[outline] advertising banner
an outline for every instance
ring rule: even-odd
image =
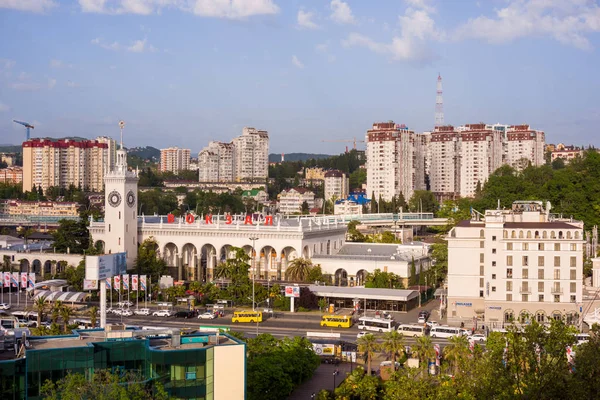
[[[21,280],[20,278],[21,284],[21,288],[26,289],[28,284],[27,272],[23,272],[20,274]]]
[[[20,280],[19,273],[17,272],[13,272],[11,277],[11,281],[12,287],[18,288],[19,286],[19,278]]]
[[[99,256],[86,256],[86,272],[85,279],[99,280],[126,273],[126,253],[114,253],[116,254],[111,254]]]
[[[122,274],[122,281],[123,289],[125,290],[129,290],[129,276],[128,274],[124,274],[123,276]]]
[[[36,280],[35,273],[29,273],[29,279],[28,283],[30,288],[33,288],[36,282]]]
[[[132,274],[134,275],[131,275],[132,290],[134,291],[138,291],[139,290],[138,286],[138,275],[136,274]]]
[[[84,279],[83,284],[83,290],[97,290],[98,288],[98,281],[96,280],[92,280]]]
[[[333,356],[335,353],[335,346],[332,344],[323,344],[313,343],[313,349],[316,354],[320,356]]]
[[[140,283],[141,289],[139,290],[146,291],[147,282],[146,279],[146,275],[140,275]]]
[[[293,297],[298,298],[300,295],[300,287],[298,286],[286,286],[285,289],[285,297]]]
[[[11,280],[10,276],[10,272],[4,272],[3,275],[4,287],[10,287],[10,280]]]
[[[116,275],[115,277],[114,275],[114,289],[119,290],[120,290],[121,284],[120,286],[121,280],[121,279],[120,275]]]
[[[113,286],[112,288],[112,277],[108,277],[110,278],[106,278],[106,289],[108,290],[112,290]]]

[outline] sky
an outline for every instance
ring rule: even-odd
[[[443,78],[445,124],[483,123],[526,124],[546,132],[546,142],[600,146],[597,136],[600,119],[599,87],[600,3],[592,0],[123,0],[0,0],[0,144],[20,144],[25,138],[24,128],[12,122],[13,118],[34,124],[33,137],[95,136],[119,136],[118,120],[125,120],[125,146],[186,147],[196,153],[211,140],[228,141],[239,135],[245,125],[269,131],[271,153],[307,152],[337,154],[353,143],[322,141],[362,139],[374,122],[393,120],[419,132],[433,129],[437,74]]]

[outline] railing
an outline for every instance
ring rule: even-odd
[[[522,294],[531,294],[531,288],[529,287],[520,287],[519,293]]]
[[[556,295],[556,294],[561,295],[563,294],[563,290],[562,287],[552,287],[551,290],[551,294]]]

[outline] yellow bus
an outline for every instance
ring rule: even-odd
[[[345,328],[350,328],[352,324],[352,318],[349,316],[327,315],[323,315],[320,324],[322,326],[330,327]]]
[[[247,322],[251,323],[258,322],[262,322],[263,318],[262,317],[262,312],[258,311],[237,311],[239,312],[234,312],[234,314],[232,318],[232,323],[243,322]]]

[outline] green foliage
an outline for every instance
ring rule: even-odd
[[[69,286],[73,287],[75,291],[83,291],[83,283],[85,276],[85,259],[80,261],[80,262],[76,268],[68,267],[63,270],[59,275],[60,279],[66,279]]]
[[[218,264],[215,270],[215,279],[224,278],[230,279],[231,283],[226,290],[226,297],[238,304],[248,304],[252,294],[252,282],[249,276],[250,262],[250,256],[241,248],[231,247],[229,251],[235,254],[233,258],[229,258],[224,262]],[[262,285],[256,284],[255,289],[262,288]]]
[[[144,191],[140,191],[138,195],[138,203],[140,206],[140,213],[148,215],[156,214],[163,215],[170,213],[178,209],[178,204],[176,196],[173,192],[164,192],[159,188],[153,188],[155,189]]]
[[[297,282],[309,282],[309,279],[313,266],[312,262],[308,259],[298,257],[291,261],[286,268],[285,273],[286,280]]]
[[[362,184],[366,183],[367,177],[367,172],[365,168],[359,168],[350,174],[349,179],[349,186],[351,190],[356,189],[362,188]]]
[[[375,354],[381,347],[376,338],[372,333],[369,333],[357,339],[358,351],[363,354],[366,359],[367,365],[367,373],[369,376],[371,375],[372,359]]]
[[[379,269],[375,269],[373,272],[368,274],[365,281],[365,288],[390,288],[401,289],[403,288],[402,279],[401,277],[393,273],[389,272],[383,272]]]
[[[415,262],[414,257],[412,257],[410,269],[409,286],[412,286],[417,284],[418,283],[418,279]]]
[[[189,209],[195,211],[197,215],[216,214],[222,214],[227,212],[232,213],[244,213],[249,206],[252,206],[252,199],[250,199],[245,202],[240,192],[235,193],[224,193],[218,194],[211,191],[202,191],[197,190],[188,192],[184,200],[184,206],[182,206],[182,211],[184,211],[183,207],[189,206]]]
[[[401,240],[396,238],[395,234],[390,231],[385,231],[381,233],[376,233],[364,236],[364,242],[371,243],[384,243],[391,244],[396,243],[400,244]]]
[[[135,269],[138,274],[145,274],[150,276],[153,282],[159,282],[160,276],[164,274],[166,269],[166,263],[163,258],[158,257],[158,244],[155,239],[151,237],[145,240],[138,248],[138,255],[135,261]]]
[[[361,223],[357,220],[353,220],[348,223],[347,230],[348,237],[349,241],[356,242],[364,242],[365,240],[365,235],[358,231],[357,226]]]
[[[409,207],[412,212],[427,212],[434,213],[438,211],[439,206],[437,201],[433,193],[429,191],[423,190],[416,190],[411,198],[409,202]]]
[[[87,226],[87,220],[81,218],[78,220],[59,220],[59,226],[53,234],[54,242],[54,246],[57,252],[61,252],[66,253],[68,249],[70,253],[81,254],[90,247],[90,238]]]

